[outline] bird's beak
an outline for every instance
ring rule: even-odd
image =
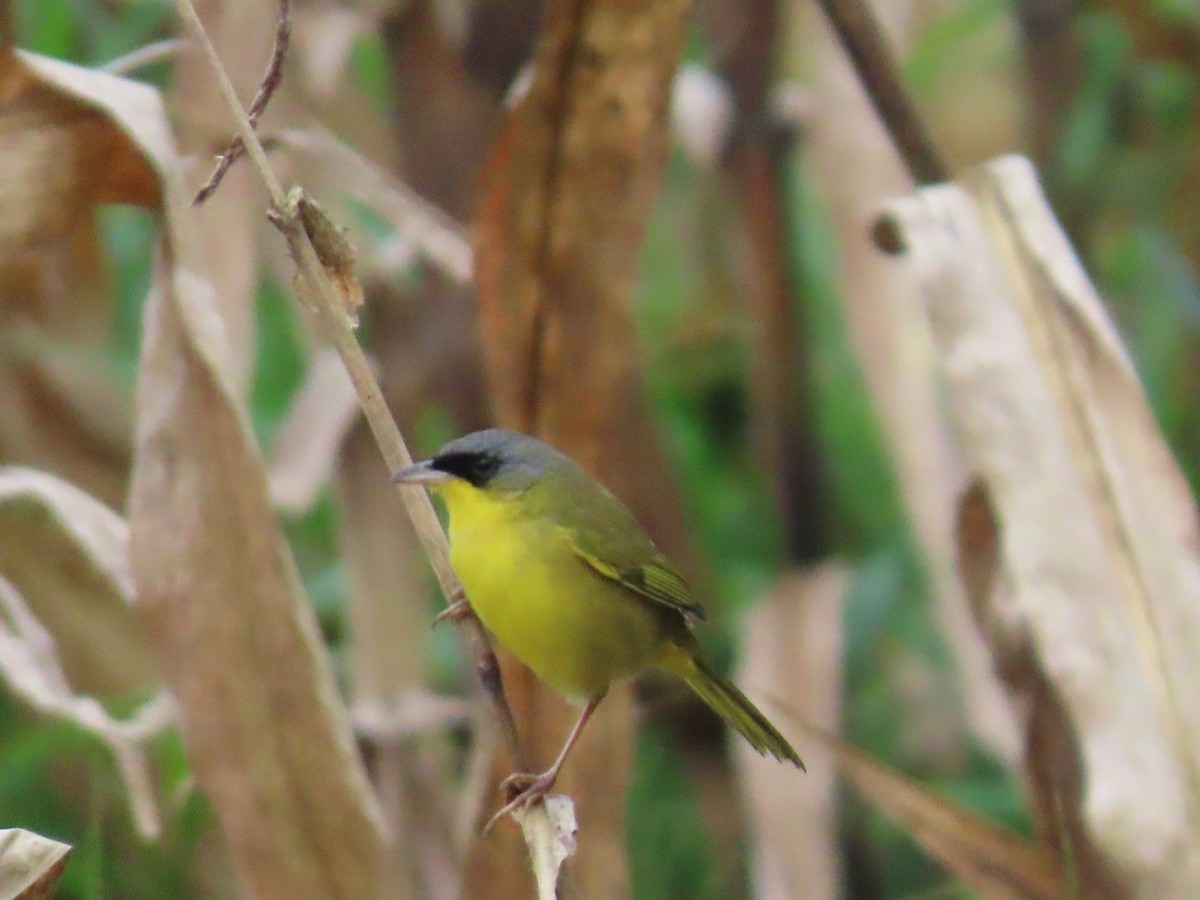
[[[433,460],[427,460],[404,468],[394,473],[390,478],[393,483],[433,486],[446,482],[451,476],[447,473],[433,468]]]

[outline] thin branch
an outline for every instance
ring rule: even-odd
[[[904,83],[897,64],[879,24],[867,0],[819,0],[872,103],[915,182],[924,185],[950,180],[949,167],[934,144],[927,126],[917,110],[915,102]]]
[[[299,209],[303,192],[298,188],[287,196],[267,159],[266,154],[216,52],[190,0],[176,0],[182,20],[209,59],[220,90],[228,102],[245,149],[266,184],[272,203],[271,219],[284,235],[306,288],[300,295],[309,305],[320,328],[334,346],[347,369],[367,421],[390,471],[395,471],[413,463],[412,457],[385,401],[370,364],[342,310],[340,297],[318,260],[317,254],[300,219]],[[455,620],[471,651],[479,677],[486,690],[512,759],[518,768],[526,772],[531,767],[517,735],[515,721],[503,691],[499,666],[483,627],[473,615]],[[427,493],[417,486],[396,486],[446,599],[451,602],[465,594],[449,562],[448,544]]]
[[[290,41],[291,31],[290,0],[279,0],[279,11],[273,48],[267,70],[250,107],[245,116],[252,129],[256,128],[259,117],[282,81],[282,67]],[[230,167],[246,151],[244,137],[236,135],[225,151],[219,156],[216,168],[206,183],[197,193],[192,205],[198,205],[206,201],[216,190]]]

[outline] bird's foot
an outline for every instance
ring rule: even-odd
[[[430,627],[435,627],[439,624],[446,621],[456,621],[475,616],[474,612],[464,593],[460,590],[454,596],[451,603],[434,618]]]
[[[540,774],[524,773],[517,773],[510,776],[501,783],[500,790],[504,792],[507,800],[506,805],[493,815],[484,828],[485,834],[501,818],[520,809],[528,809],[545,798],[555,786],[558,773],[552,769]]]

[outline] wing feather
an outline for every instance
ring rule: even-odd
[[[684,580],[661,558],[650,560],[642,564],[620,567],[587,552],[576,544],[574,548],[578,556],[599,575],[615,582],[641,596],[677,610],[689,618],[707,622],[707,616]]]

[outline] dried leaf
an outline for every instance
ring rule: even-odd
[[[486,194],[478,209],[476,275],[485,356],[498,421],[508,427],[535,433],[569,453],[631,503],[635,513],[668,554],[686,567],[684,522],[670,479],[665,477],[642,402],[630,309],[645,225],[658,189],[669,142],[668,105],[691,8],[689,0],[639,4],[605,0],[588,5],[586,16],[575,3],[547,5],[534,62],[532,82],[497,139],[485,174]],[[632,757],[631,704],[627,689],[615,689],[588,724],[558,786],[575,801],[586,836],[571,867],[580,895],[625,894],[628,886],[622,799]],[[504,681],[518,720],[538,722],[531,734],[536,762],[550,762],[576,714],[523,668],[507,667]],[[479,867],[468,866],[466,893],[516,889],[525,873],[513,870],[513,848],[502,848],[498,841],[478,848]]]
[[[138,390],[138,431],[131,500],[132,560],[140,603],[180,706],[180,718],[198,783],[213,800],[248,889],[257,896],[367,897],[375,894],[383,832],[311,612],[302,595],[294,565],[269,506],[265,469],[237,395],[239,355],[231,345],[237,323],[224,318],[211,286],[196,276],[195,235],[179,216],[185,206],[168,126],[158,93],[144,85],[27,57],[29,67],[112,126],[133,149],[118,187],[134,186],[107,199],[161,201],[166,231],[148,303]]]
[[[148,305],[138,387],[139,428],[130,501],[134,568],[141,600],[181,704],[181,719],[198,782],[214,800],[243,877],[252,892],[287,897],[365,897],[376,891],[383,829],[355,749],[313,615],[304,599],[295,565],[270,508],[265,467],[233,385],[210,285],[191,276],[185,261],[176,262],[171,250],[184,245],[178,224],[156,272]],[[169,222],[177,222],[178,207],[168,210]]]
[[[1063,900],[1070,896],[1062,880],[1060,860],[1051,852],[1038,847],[1022,837],[932,793],[864,753],[832,737],[813,730],[831,750],[848,781],[866,798],[890,816],[928,852],[954,873],[971,889],[992,900]]]
[[[1046,805],[1071,799],[1071,784],[1085,784],[1077,805],[1067,804],[1061,813],[1088,838],[1086,847],[1103,856],[1133,894],[1149,897],[1188,897],[1200,881],[1200,756],[1200,639],[1200,535],[1194,502],[1152,419],[1136,374],[1093,288],[1042,196],[1031,166],[1023,159],[1006,157],[969,174],[960,184],[931,187],[888,207],[911,251],[956,420],[995,514],[1003,591],[980,589],[981,564],[971,559],[987,539],[964,537],[964,572],[975,581],[977,611],[1002,669],[1013,664],[1004,648],[1023,648],[1053,692],[1024,696],[1010,679],[1018,704],[1036,704],[1030,743],[1069,733],[1078,742],[1075,759],[1029,757],[1030,774]],[[1087,891],[1116,890],[1106,876],[1085,872]],[[1043,830],[1056,835],[1062,827],[1043,811]]]
[[[116,513],[78,488],[47,473],[17,467],[0,467],[0,572],[24,597],[37,617],[53,636],[69,683],[101,696],[145,688],[160,683],[160,672],[134,605],[134,587],[128,556],[128,526]]]
[[[358,312],[364,301],[362,289],[354,273],[355,251],[344,228],[335,224],[316,201],[299,189],[293,189],[299,216],[320,263],[335,289],[341,302],[341,311],[353,328],[358,326]],[[302,278],[298,273],[294,281],[295,290],[301,295],[306,288]]]
[[[54,889],[65,868],[71,846],[22,829],[0,829],[0,897],[16,900],[49,900],[54,894]]]
[[[842,698],[842,630],[843,600],[848,582],[848,569],[842,564],[833,563],[785,578],[750,612],[744,643],[744,662],[737,680],[749,691],[758,695],[784,697],[801,719],[833,734],[839,730]],[[793,769],[756,753],[747,743],[737,741],[737,753],[749,805],[755,895],[763,900],[786,900],[800,896],[813,900],[842,896],[838,846],[837,773],[833,758],[824,752],[814,755],[801,748],[808,770],[802,777]],[[800,748],[797,737],[803,733],[791,717],[772,716],[786,737]],[[797,820],[805,823],[801,833],[792,827]]]
[[[577,825],[573,803],[569,797],[561,795],[550,795],[545,800],[545,815],[537,814],[531,810],[518,810],[514,815],[521,827],[527,844],[533,857],[532,862],[539,900],[556,900],[559,875],[563,864],[575,852]]]
[[[73,67],[0,48],[0,95],[5,98],[0,118],[0,192],[0,320],[4,325],[0,346],[0,459],[53,469],[112,504],[124,499],[129,452],[130,417],[113,369],[79,350],[96,348],[108,339],[112,314],[97,236],[95,208],[119,196],[129,203],[155,203],[157,185],[139,178],[131,159],[137,154],[126,134],[100,112],[62,88],[84,81]]]
[[[111,750],[126,786],[134,820],[141,834],[151,840],[160,833],[160,823],[143,746],[172,723],[173,702],[163,692],[144,705],[127,720],[114,720],[99,702],[91,697],[75,694],[58,660],[54,639],[28,607],[20,593],[10,582],[0,576],[0,678],[15,695],[42,714],[71,722],[95,736]]]

